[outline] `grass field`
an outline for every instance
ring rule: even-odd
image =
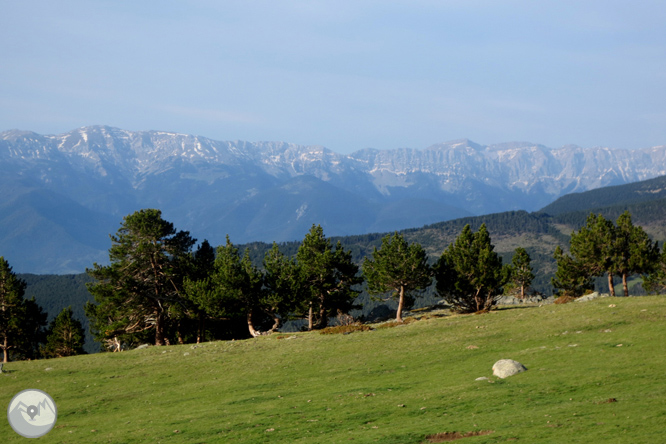
[[[7,407],[13,395],[26,388],[43,389],[55,399],[59,412],[55,428],[40,441],[47,443],[387,443],[428,443],[426,436],[448,432],[492,432],[485,435],[463,438],[460,443],[665,443],[666,411],[666,297],[600,298],[591,302],[537,307],[503,308],[485,315],[448,316],[433,314],[406,325],[344,335],[322,335],[318,333],[281,334],[252,340],[150,348],[125,352],[6,364],[7,373],[0,375],[0,402]],[[501,380],[492,376],[491,365],[504,357],[522,362],[529,371]],[[1,442],[19,442],[25,439],[14,433],[5,418],[0,423]]]

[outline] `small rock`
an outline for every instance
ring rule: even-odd
[[[45,368],[44,371],[51,371],[54,369],[50,367],[47,368]]]
[[[191,354],[189,352],[185,352],[184,354],[183,352],[183,356],[188,356]]]
[[[611,304],[610,303],[609,308],[613,308],[616,307],[616,304]]]
[[[623,345],[624,344],[620,344],[616,345],[616,347],[622,347]]]
[[[471,345],[466,348],[471,350],[474,349],[478,349],[479,347],[475,345]]]
[[[602,331],[605,333],[609,333],[613,331],[610,329],[606,329]]]
[[[405,407],[405,405],[403,404],[399,404],[398,407]]]
[[[137,348],[136,346],[136,350],[145,349],[151,346],[151,344],[146,344],[148,343],[140,345]]]
[[[505,378],[527,370],[527,368],[517,361],[509,359],[503,359],[496,362],[492,367],[493,373],[496,376],[503,379]]]
[[[477,381],[487,380],[490,378],[483,376],[485,377],[481,377],[474,379]]]
[[[577,300],[576,298],[576,302],[584,302],[592,300],[597,298],[601,296],[600,295],[598,292],[596,292],[591,293],[591,294],[580,297]]]

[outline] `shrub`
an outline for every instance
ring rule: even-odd
[[[349,333],[357,331],[367,331],[373,329],[369,326],[358,323],[354,323],[356,324],[351,324],[328,327],[320,330],[320,334],[340,334]]]

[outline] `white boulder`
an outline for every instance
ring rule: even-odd
[[[502,379],[522,372],[527,370],[527,368],[517,361],[509,359],[503,359],[498,361],[493,365],[492,370],[494,375]]]

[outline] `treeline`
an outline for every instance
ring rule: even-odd
[[[116,235],[111,237],[112,245],[109,251],[110,266],[95,265],[87,272],[97,280],[88,286],[96,301],[85,306],[94,335],[107,349],[116,351],[147,342],[157,345],[192,342],[224,337],[250,337],[274,332],[287,320],[300,319],[305,321],[304,330],[326,329],[331,318],[349,319],[349,312],[360,307],[355,304],[362,285],[366,285],[368,293],[381,300],[397,300],[396,321],[402,321],[402,313],[434,283],[437,294],[460,312],[489,311],[505,288],[517,288],[524,297],[534,276],[527,251],[519,248],[511,265],[503,265],[501,257],[495,252],[487,228],[482,224],[476,232],[467,224],[455,241],[432,266],[424,249],[417,243],[409,243],[398,233],[381,237],[381,245],[366,256],[360,267],[339,241],[334,245],[319,226],[313,226],[292,254],[285,254],[276,243],[265,253],[260,267],[253,262],[251,245],[241,252],[229,239],[215,250],[206,240],[194,249],[195,241],[186,231],[177,231],[171,223],[163,219],[159,210],[140,210],[126,217]]]
[[[300,320],[306,330],[325,329],[331,321],[347,323],[357,321],[348,315],[358,309],[362,289],[376,301],[397,301],[396,321],[402,321],[403,312],[425,294],[434,294],[460,313],[485,312],[490,311],[502,294],[522,298],[534,293],[535,276],[530,251],[520,247],[504,258],[496,252],[485,224],[464,224],[452,242],[433,260],[418,241],[408,242],[402,234],[367,235],[368,245],[355,261],[353,251],[326,237],[321,226],[313,226],[302,241],[279,245],[247,244],[243,252],[227,238],[225,245],[214,248],[205,240],[198,245],[188,232],[176,230],[173,224],[163,219],[160,210],[148,209],[126,216],[118,232],[111,237],[110,265],[95,265],[86,271],[94,280],[87,285],[96,302],[87,302],[84,309],[94,336],[107,350],[118,351],[145,343],[158,345],[195,342],[217,339],[247,338],[275,332],[287,321]],[[656,292],[666,290],[666,256],[641,228],[633,224],[629,213],[623,213],[614,224],[600,215],[590,215],[585,226],[572,233],[568,253],[558,246],[554,255],[557,266],[552,283],[564,300],[577,297],[591,289],[593,277],[606,276],[612,290],[614,277],[622,278],[628,296],[627,279],[633,275],[643,275],[645,288]],[[23,298],[25,283],[15,277],[6,263],[0,290],[0,338],[6,359],[28,359],[75,354],[83,351],[77,341],[62,344],[61,337],[82,337],[81,328],[69,309],[64,310],[46,329],[46,318],[40,306]],[[512,215],[539,225],[549,217],[517,212]]]

